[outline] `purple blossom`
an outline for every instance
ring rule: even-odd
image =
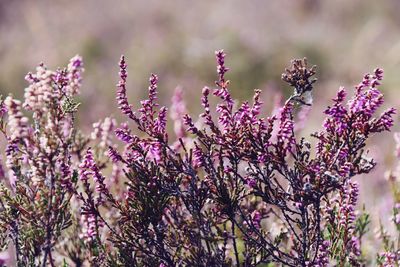
[[[4,102],[5,101],[1,102],[0,107],[0,118],[4,116],[8,111],[4,103]]]
[[[3,164],[0,160],[0,181],[4,179],[5,177],[5,173]]]
[[[394,223],[398,225],[400,224],[400,214],[396,214],[394,218]]]
[[[342,104],[346,96],[346,92],[344,88],[342,87],[341,87],[338,92],[336,98],[333,99],[334,103],[333,107],[329,107],[325,110],[325,114],[329,115],[329,117],[325,119],[324,126],[327,131],[331,132],[335,132],[341,135],[344,133],[348,126],[347,124],[348,116],[346,108]]]
[[[330,250],[329,250],[331,243],[330,245],[330,241],[326,240],[325,240],[320,244],[319,249],[319,253],[316,261],[315,266],[321,267],[325,267],[329,266],[329,262]]]
[[[22,139],[28,136],[28,118],[24,116],[21,110],[21,101],[13,99],[10,95],[4,100],[4,104],[8,112],[9,119],[8,120],[8,124],[10,131],[10,139],[13,140],[18,139]]]
[[[223,104],[219,104],[216,109],[216,111],[220,114],[218,118],[218,121],[222,127],[223,131],[224,132],[225,132],[229,131],[230,127],[231,126],[233,122],[230,111],[229,110],[227,106]]]
[[[216,83],[221,87],[225,87],[223,83],[225,82],[225,80],[224,76],[227,71],[230,69],[225,66],[225,59],[226,53],[225,55],[224,50],[219,50],[215,52],[215,53],[217,61],[217,72],[219,75],[219,81]]]
[[[167,108],[163,107],[162,107],[159,112],[158,117],[155,122],[154,128],[155,132],[159,134],[164,135],[166,131],[167,113]]]
[[[117,93],[117,97],[116,97],[119,109],[123,112],[122,113],[126,115],[131,119],[136,121],[137,119],[133,111],[131,106],[128,102],[126,91],[126,87],[127,71],[126,72],[127,65],[125,61],[125,57],[121,56],[120,62],[119,64],[120,70],[119,72],[120,80],[117,85],[118,89]]]
[[[258,211],[253,211],[252,215],[251,216],[252,223],[257,230],[259,230],[261,227],[261,223],[262,217],[260,212]]]
[[[364,78],[363,82],[357,87],[356,95],[349,102],[350,112],[357,114],[361,114],[369,119],[372,115],[383,103],[383,96],[380,91],[376,87],[381,83],[375,83],[371,84],[371,75],[367,74]],[[371,87],[364,91],[363,90],[370,85]]]
[[[399,257],[398,253],[392,252],[382,252],[384,253],[380,253],[380,257],[383,259],[382,266],[387,267],[392,267],[397,265],[395,264],[398,264]]]
[[[150,159],[154,159],[156,162],[160,162],[162,158],[162,144],[161,144],[158,142],[146,142],[142,144],[144,150],[148,150],[149,152]]]
[[[360,256],[361,254],[360,240],[359,239],[357,236],[352,236],[350,241],[350,245],[352,253],[355,255],[353,256]]]
[[[215,52],[216,57],[217,61],[217,72],[219,75],[219,79],[220,80],[216,81],[216,85],[221,88],[219,88],[214,90],[214,95],[219,97],[225,101],[226,102],[230,112],[233,106],[233,100],[230,93],[228,89],[227,90],[228,81],[225,80],[225,73],[230,69],[225,66],[225,57],[226,55],[223,50],[220,50]]]
[[[78,55],[77,55],[71,59],[69,64],[68,65],[66,78],[67,76],[68,81],[64,90],[67,95],[68,96],[72,96],[79,93],[82,81],[82,74],[84,71],[82,58]]]
[[[291,148],[295,143],[295,139],[293,134],[294,132],[294,123],[292,119],[292,115],[291,113],[293,108],[293,104],[292,102],[288,102],[281,110],[280,115],[280,122],[278,136],[278,142],[285,144],[284,147],[285,150],[290,150]]]
[[[152,73],[149,79],[150,84],[148,89],[149,93],[148,95],[149,97],[150,102],[155,105],[156,105],[157,97],[157,91],[158,77],[157,75]]]
[[[115,131],[117,138],[126,143],[130,143],[134,141],[135,140],[134,136],[132,136],[128,130],[123,128],[117,128]]]
[[[140,114],[141,112],[141,118],[140,116],[141,121],[144,121],[148,123],[152,123],[154,118],[155,112],[154,107],[158,107],[157,98],[157,90],[158,76],[152,73],[149,79],[150,84],[148,88],[148,99],[140,101],[142,106],[139,110]],[[152,128],[152,125],[147,126]]]
[[[79,236],[82,238],[87,242],[94,241],[97,237],[99,232],[99,228],[103,227],[104,223],[98,219],[96,215],[92,213],[86,213],[88,214],[83,214],[81,217],[81,222],[84,227],[82,230],[82,234]]]
[[[80,163],[79,168],[79,178],[86,184],[90,177],[88,176],[92,175],[92,167],[94,164],[94,160],[92,152],[92,151],[90,148],[87,150],[82,162]]]
[[[394,124],[393,114],[394,116],[396,113],[396,109],[393,108],[389,108],[389,109],[382,113],[375,123],[372,123],[371,130],[371,132],[376,132],[389,131]]]
[[[177,138],[180,138],[185,137],[185,129],[183,126],[183,117],[186,113],[186,106],[184,101],[183,100],[183,92],[181,88],[177,87],[172,98],[172,103],[170,111],[170,116],[173,121],[174,125],[174,131]]]
[[[195,146],[193,149],[193,165],[197,168],[199,168],[203,166],[204,164],[204,156],[202,151],[200,147],[196,145]]]
[[[112,162],[116,163],[117,162],[123,161],[122,157],[113,147],[109,146],[108,152],[108,156],[111,158]]]
[[[205,119],[205,124],[212,128],[213,129],[215,128],[214,121],[213,123],[210,111],[210,106],[208,96],[209,98],[209,93],[210,91],[208,87],[204,87],[202,91],[202,95],[201,102],[204,109],[204,111],[200,116]]]
[[[251,188],[252,188],[256,187],[257,183],[256,179],[252,177],[247,177],[246,182],[247,185]]]
[[[261,94],[261,90],[257,89],[254,94],[253,99],[253,105],[250,112],[253,120],[257,118],[257,117],[260,113],[263,103],[260,99]]]
[[[185,125],[189,128],[186,130],[190,133],[195,134],[199,132],[199,130],[197,128],[194,124],[192,118],[187,114],[185,114],[183,118],[184,125]]]
[[[100,194],[95,202],[96,205],[102,204],[104,200],[103,201],[103,196],[110,196],[108,189],[105,184],[105,177],[101,173],[94,159],[92,149],[88,148],[85,155],[83,160],[79,166],[79,177],[81,181],[82,181],[89,198],[93,196],[88,193],[89,189],[89,178],[92,177],[95,185],[95,191]]]
[[[355,212],[356,208],[356,206],[359,194],[358,183],[354,182],[347,182],[344,186],[342,203],[340,203],[340,217],[339,222],[341,226],[349,230],[353,230],[353,224],[356,218]]]
[[[352,169],[353,165],[353,164],[349,162],[345,162],[347,163],[344,163],[341,167],[339,171],[339,175],[346,178],[349,177],[351,169]]]
[[[70,166],[66,163],[65,162],[61,162],[60,166],[61,176],[61,180],[62,186],[66,188],[68,191],[72,192],[73,190],[73,186],[71,180],[71,170]]]

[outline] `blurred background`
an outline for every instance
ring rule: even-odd
[[[309,0],[197,1],[187,0],[165,1],[149,0],[145,1],[69,0],[25,1],[0,0],[0,93],[4,95],[11,93],[21,98],[26,84],[24,76],[42,61],[51,69],[66,65],[71,57],[77,54],[83,56],[85,67],[79,122],[85,130],[90,131],[91,124],[104,116],[113,115],[120,119],[115,100],[115,85],[118,79],[118,62],[121,54],[125,54],[128,62],[128,95],[131,103],[137,107],[139,100],[146,97],[148,77],[151,72],[158,73],[160,80],[160,102],[168,105],[174,90],[178,85],[183,88],[190,113],[197,115],[200,111],[200,96],[203,85],[213,86],[216,75],[214,51],[223,48],[227,53],[227,66],[232,69],[227,75],[231,82],[233,96],[241,100],[250,98],[254,88],[264,89],[264,100],[269,107],[273,106],[274,97],[280,94],[284,96],[290,94],[290,89],[280,79],[280,75],[292,58],[308,57],[310,63],[318,66],[318,82],[315,88],[314,105],[302,134],[306,135],[318,130],[322,122],[322,112],[341,84],[350,90],[359,82],[363,75],[377,67],[385,68],[385,78],[383,88],[386,99],[385,107],[393,106],[400,108],[399,88],[400,82],[400,1],[348,0],[327,1]],[[394,167],[394,141],[391,133],[385,133],[372,140],[370,152],[379,165],[372,174],[360,178],[362,197],[360,204],[365,203],[368,211],[375,216],[375,224],[380,217],[387,222],[391,206],[390,191],[384,178],[384,170]]]

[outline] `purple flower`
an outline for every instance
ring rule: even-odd
[[[21,101],[13,99],[10,95],[4,101],[5,106],[8,111],[8,126],[10,130],[10,136],[11,140],[18,139],[22,139],[28,136],[28,118],[24,116],[21,110]]]
[[[355,211],[359,193],[358,183],[356,182],[347,181],[343,188],[342,195],[342,200],[339,206],[339,225],[348,231],[352,231],[354,227],[353,224],[355,222],[356,216]]]
[[[316,262],[315,261],[315,266],[321,267],[325,267],[329,266],[329,257],[331,252],[329,250],[331,244],[330,243],[328,240],[324,240],[320,245],[319,247],[319,251]]]
[[[4,102],[5,101],[1,102],[0,107],[0,118],[4,116],[8,111],[4,103]]]
[[[261,94],[261,90],[257,89],[256,88],[253,98],[253,105],[250,112],[251,112],[252,119],[255,119],[260,113],[263,102],[260,99]]]
[[[154,131],[159,134],[164,135],[166,131],[167,113],[167,108],[163,107],[162,107],[159,112],[159,114],[154,126]]]
[[[177,87],[172,98],[172,102],[170,116],[174,124],[174,131],[177,138],[181,138],[185,136],[186,135],[185,130],[183,126],[183,117],[186,113],[186,106],[184,101],[183,100],[183,92],[181,88]]]
[[[94,159],[93,154],[91,148],[88,148],[83,160],[79,166],[79,175],[81,182],[82,180],[86,187],[88,183],[88,179],[92,176],[95,183],[95,188],[97,192],[101,194],[107,195],[109,194],[108,190],[105,185],[104,180],[105,180],[104,176],[100,173],[99,169]],[[100,200],[101,202],[101,196],[100,198],[99,202]]]
[[[109,146],[108,152],[108,156],[111,158],[112,162],[117,163],[115,162],[123,161],[122,157],[113,147]]]
[[[192,162],[193,160],[193,165],[197,168],[199,168],[203,166],[204,164],[204,156],[202,151],[201,148],[196,145],[195,146],[193,149],[193,157]]]
[[[128,102],[127,96],[126,93],[126,88],[127,70],[126,72],[127,65],[125,61],[125,57],[121,56],[120,62],[119,64],[120,70],[119,74],[120,78],[120,80],[117,85],[118,89],[117,93],[117,97],[116,97],[119,109],[123,112],[122,113],[126,115],[131,119],[136,121],[137,119],[133,111],[131,106]]]
[[[69,65],[68,63],[67,72],[67,77],[68,81],[64,90],[68,97],[79,93],[81,85],[82,79],[82,74],[84,71],[82,58],[78,55],[77,55],[71,59]]]
[[[344,88],[342,87],[341,87],[338,92],[336,98],[333,99],[334,102],[334,106],[330,107],[327,108],[324,113],[328,115],[329,115],[329,117],[325,119],[324,126],[326,130],[333,133],[334,132],[339,133],[337,134],[342,135],[347,128],[347,122],[348,116],[346,108],[342,104],[346,96],[346,92]]]
[[[350,245],[352,253],[356,256],[360,256],[361,254],[360,240],[359,239],[357,236],[352,236],[350,241]]]
[[[252,188],[256,187],[257,183],[257,180],[255,178],[251,177],[247,177],[246,182],[247,185],[251,188]]]
[[[208,100],[209,93],[210,91],[208,87],[204,87],[202,91],[202,95],[201,102],[204,109],[204,111],[200,116],[205,119],[205,124],[212,128],[212,130],[215,126],[211,116],[210,109],[209,98]]]
[[[126,143],[131,143],[135,140],[134,136],[132,136],[128,130],[124,128],[117,128],[115,131],[117,138]]]
[[[277,136],[280,143],[283,144],[283,148],[286,152],[286,150],[290,150],[293,145],[295,144],[294,129],[294,123],[292,119],[292,115],[291,113],[293,108],[293,104],[292,102],[288,102],[281,110],[280,115],[280,120],[279,131]]]
[[[157,75],[152,73],[149,79],[150,84],[148,89],[149,93],[148,95],[149,97],[150,102],[155,105],[156,105],[157,97],[157,91],[158,77]]]
[[[64,188],[71,192],[73,191],[73,188],[71,180],[71,170],[70,166],[66,163],[65,162],[61,162],[60,166],[61,176],[61,183]]]
[[[230,111],[229,110],[227,106],[223,104],[219,104],[217,107],[216,111],[220,114],[218,118],[218,122],[219,122],[221,126],[222,124],[223,132],[227,132],[230,128],[230,127],[233,123],[233,122]]]
[[[224,82],[225,82],[224,76],[227,71],[230,69],[225,66],[225,59],[226,53],[225,55],[224,50],[219,50],[215,52],[215,53],[217,61],[217,72],[219,75],[219,81],[217,84],[221,87],[225,87],[223,83]]]
[[[154,159],[156,162],[160,162],[162,158],[162,145],[158,142],[149,142],[151,143],[146,143],[144,146],[145,149],[148,149],[150,157],[150,159]]]
[[[342,165],[339,171],[340,176],[346,178],[348,178],[350,174],[351,169],[353,168],[353,164],[349,162],[346,162],[346,163]]]
[[[389,108],[389,109],[382,113],[378,119],[371,125],[371,132],[376,132],[389,131],[390,129],[393,125],[394,124],[393,115],[396,114],[396,109],[393,108]]]
[[[261,227],[261,223],[262,217],[260,212],[258,211],[253,211],[251,218],[253,224],[256,229],[259,230]]]
[[[219,75],[219,79],[220,80],[216,81],[216,85],[221,88],[214,90],[214,94],[224,100],[227,104],[230,112],[233,106],[233,100],[230,94],[228,88],[227,90],[228,81],[225,80],[225,73],[230,69],[225,66],[225,54],[223,50],[220,50],[215,52],[216,57],[217,61],[217,72]]]
[[[91,169],[94,164],[94,160],[92,152],[90,148],[87,150],[82,162],[80,163],[79,168],[79,179],[86,183],[89,179],[89,176],[93,174],[92,173]]]
[[[189,128],[186,130],[190,133],[195,134],[199,132],[199,130],[197,128],[194,124],[192,118],[187,114],[185,114],[183,118],[184,125],[185,125]]]
[[[370,75],[366,75],[363,82],[357,88],[356,95],[349,101],[350,111],[353,113],[365,116],[366,119],[369,119],[372,115],[383,103],[383,95],[376,87],[380,83],[376,83],[372,85],[370,79],[371,79]],[[362,90],[368,86],[372,87],[364,91]]]
[[[81,221],[83,226],[82,233],[80,236],[82,238],[87,242],[89,242],[97,238],[99,232],[99,228],[103,227],[104,223],[98,219],[96,215],[92,213],[83,213],[81,217]]]

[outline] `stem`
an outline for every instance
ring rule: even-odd
[[[235,223],[233,219],[231,219],[231,229],[233,242],[234,252],[235,250],[236,265],[239,267],[240,267],[239,253],[238,252],[236,240],[235,233]]]
[[[306,266],[307,256],[307,248],[308,224],[308,220],[307,207],[302,207],[302,233],[303,237],[302,244],[302,255],[301,260],[302,266]]]
[[[52,214],[53,204],[53,196],[55,188],[55,176],[53,172],[51,174],[49,203],[48,204],[48,211],[47,216],[48,216],[46,224],[46,232],[47,230],[46,237],[46,244],[44,257],[42,266],[45,267],[46,265],[48,255],[50,260],[50,264],[52,267],[55,265],[54,264],[51,252],[52,247],[51,242],[52,234],[52,230],[50,224],[53,213]],[[49,160],[51,164],[51,169],[54,170],[54,164],[51,157],[49,157]]]
[[[17,265],[20,266],[20,262],[19,257],[20,259],[19,251],[19,249],[20,251],[18,238],[19,234],[18,225],[16,224],[14,224],[15,237],[14,242],[16,253],[16,257]]]
[[[318,252],[319,253],[322,236],[321,235],[321,219],[320,204],[321,200],[319,197],[316,204],[315,203],[316,217],[316,233],[317,241],[315,254],[313,259],[312,264],[313,264],[318,256]]]

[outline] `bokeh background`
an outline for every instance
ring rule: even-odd
[[[168,1],[146,0],[125,1],[89,0],[81,1],[63,0],[31,1],[0,0],[0,94],[22,97],[25,86],[24,76],[42,61],[51,69],[67,65],[69,59],[76,54],[83,56],[85,67],[79,122],[85,131],[89,131],[92,123],[105,116],[112,115],[119,119],[115,101],[115,85],[118,79],[118,61],[121,54],[125,54],[128,61],[130,102],[136,104],[146,96],[148,76],[152,71],[160,76],[160,102],[168,104],[175,88],[182,85],[189,110],[192,114],[200,113],[199,99],[203,85],[212,86],[216,77],[214,51],[223,48],[228,53],[227,64],[232,70],[228,74],[233,95],[241,101],[250,98],[254,88],[264,89],[264,101],[271,108],[276,95],[289,95],[291,90],[279,79],[282,72],[292,58],[308,57],[310,63],[317,65],[319,81],[315,88],[314,105],[302,134],[306,135],[317,130],[322,123],[322,111],[341,84],[350,90],[364,74],[379,66],[385,69],[385,79],[383,87],[386,99],[385,105],[400,108],[399,88],[400,84],[400,0],[337,0],[333,1],[303,0],[202,1],[182,0]],[[393,168],[396,163],[393,153],[395,144],[391,133],[386,133],[370,141],[370,153],[379,164],[372,174],[360,178],[362,197],[360,201],[375,218],[373,228],[377,226],[378,221],[388,222],[392,202],[390,190],[384,177],[385,170]]]

